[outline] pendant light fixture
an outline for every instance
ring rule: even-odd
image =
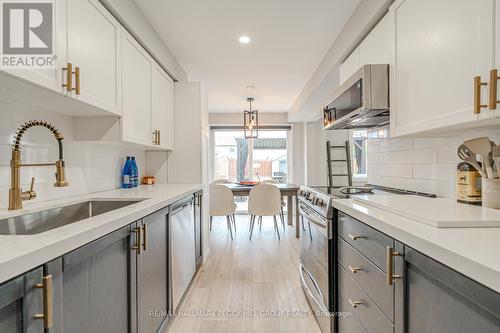
[[[254,102],[254,98],[250,97],[246,99],[249,103],[249,110],[244,110],[244,123],[245,139],[253,138],[257,138],[258,136],[258,110],[252,110],[252,102]]]

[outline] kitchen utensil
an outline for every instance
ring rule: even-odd
[[[494,174],[490,160],[491,149],[492,151],[490,140],[488,137],[481,137],[465,141],[464,144],[470,150],[476,154],[481,156],[483,165],[486,171],[488,178],[494,178]]]
[[[496,145],[492,146],[492,157],[495,163],[495,165],[497,172],[497,177],[500,178],[500,146]]]
[[[483,178],[487,178],[487,173],[483,170],[479,164],[476,159],[476,154],[469,149],[468,148],[468,147],[463,144],[458,147],[457,152],[459,158],[473,166],[475,168],[476,168]]]
[[[483,207],[493,208],[496,209],[500,209],[500,179],[488,179],[482,178],[482,203]]]

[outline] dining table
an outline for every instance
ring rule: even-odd
[[[293,225],[293,200],[295,197],[295,235],[298,239],[300,234],[299,231],[299,221],[300,215],[298,209],[298,194],[299,186],[291,183],[280,183],[272,185],[277,186],[281,193],[281,196],[287,198],[287,225]],[[237,183],[226,183],[222,185],[226,185],[233,193],[233,196],[240,197],[249,196],[249,194],[254,185],[241,184]]]

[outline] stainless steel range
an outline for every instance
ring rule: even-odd
[[[299,210],[302,225],[300,239],[300,277],[303,289],[315,316],[323,333],[329,333],[336,332],[337,319],[334,315],[337,310],[337,297],[336,293],[337,287],[337,245],[335,240],[337,236],[336,214],[333,205],[333,198],[347,198],[357,194],[386,194],[403,195],[407,194],[434,197],[436,195],[368,185],[357,188],[333,188],[325,186],[309,187],[302,186],[298,192]]]
[[[335,325],[335,318],[330,315],[336,307],[334,293],[333,295],[335,276],[336,272],[332,269],[337,265],[332,261],[335,257],[333,240],[334,232],[332,197],[330,195],[311,188],[301,187],[298,193],[299,203],[299,212],[301,217],[302,231],[300,245],[300,276],[303,289],[315,316],[321,328],[322,332],[333,332]]]

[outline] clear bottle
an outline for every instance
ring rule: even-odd
[[[139,177],[138,173],[138,169],[135,158],[133,155],[131,158],[131,172],[132,178],[131,176],[132,183],[132,187],[138,187],[139,182],[138,181]]]
[[[133,182],[131,172],[131,160],[130,156],[127,156],[126,161],[123,168],[122,175],[122,188],[130,188],[133,186]]]

